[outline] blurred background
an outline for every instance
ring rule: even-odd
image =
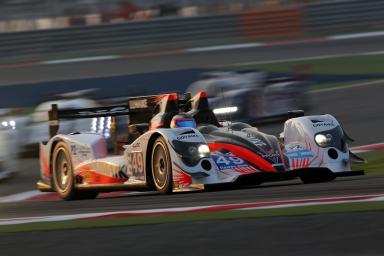
[[[91,107],[121,102],[129,96],[188,91],[194,93],[207,90],[213,110],[221,120],[246,121],[276,135],[282,131],[285,114],[288,110],[303,109],[310,114],[333,113],[359,145],[382,142],[384,138],[382,131],[384,107],[382,102],[384,78],[384,2],[380,0],[305,0],[179,0],[64,0],[0,0],[0,180],[16,175],[17,179],[7,179],[0,184],[0,196],[35,188],[35,182],[38,178],[37,144],[48,139],[47,111],[52,103],[58,103],[60,108],[74,108]],[[91,130],[108,136],[108,120],[67,121],[61,127],[61,132]]]

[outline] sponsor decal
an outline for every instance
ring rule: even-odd
[[[242,174],[247,174],[257,172],[257,169],[251,166],[244,160],[236,156],[231,153],[224,154],[220,153],[216,152],[218,153],[212,154],[212,157],[216,164],[219,168],[220,171],[229,170],[235,171]]]
[[[180,141],[189,139],[194,138],[201,137],[197,134],[187,134],[183,135],[180,135],[176,137],[177,140],[181,140]]]
[[[134,148],[139,148],[141,146],[140,142],[136,142],[138,143],[135,143],[131,146]]]
[[[305,149],[305,147],[303,145],[299,144],[295,144],[293,145],[287,145],[284,147],[288,150],[286,151],[292,151],[296,150]]]
[[[215,162],[221,171],[222,170],[231,169],[235,167],[237,167],[248,166],[244,160],[232,154],[233,153],[222,154],[218,153],[220,154],[212,154],[212,156]]]
[[[277,152],[273,153],[270,153],[266,154],[260,153],[259,155],[264,158],[271,158],[276,157],[276,158],[280,157],[280,154]]]
[[[267,146],[267,144],[263,141],[260,139],[256,137],[252,134],[251,133],[247,133],[246,136],[248,140],[249,140],[255,145],[260,147]]]
[[[236,156],[231,153],[224,154],[220,153],[217,152],[216,154],[212,154],[212,156],[216,164],[219,168],[220,171],[232,170],[233,171],[240,173],[241,175],[253,173],[258,172],[258,170],[252,166],[250,165],[244,160]]]
[[[290,158],[312,158],[314,156],[312,152],[312,151],[305,149],[302,150],[292,151],[286,153],[286,155]]]
[[[71,144],[70,146],[71,154],[74,156],[82,158],[86,158],[90,156],[91,152],[91,149],[89,147],[77,145],[78,144]]]
[[[321,127],[331,127],[335,126],[333,122],[334,121],[320,121],[322,122],[314,123],[313,126],[314,128]]]
[[[82,111],[78,112],[78,115],[81,116],[87,116],[91,115],[94,116],[98,116],[98,115],[102,116],[110,114],[115,114],[119,113],[123,114],[124,113],[128,114],[129,113],[129,109],[125,107],[113,107],[115,108],[108,109],[104,109],[92,111]]]

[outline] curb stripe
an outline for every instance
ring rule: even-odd
[[[358,152],[374,151],[377,150],[384,150],[384,141],[383,143],[369,144],[371,145],[358,146],[351,149],[355,152],[359,151]]]
[[[302,200],[279,201],[255,203],[238,204],[218,205],[208,206],[186,207],[156,209],[114,212],[94,213],[73,214],[67,215],[45,216],[18,218],[0,219],[0,225],[10,225],[31,223],[64,221],[73,220],[87,220],[91,219],[123,217],[157,215],[184,213],[199,212],[215,212],[239,210],[249,210],[266,209],[304,206],[321,205],[328,204],[375,201],[384,201],[384,194],[380,195],[368,195],[344,197],[308,199]]]

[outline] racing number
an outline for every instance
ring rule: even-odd
[[[227,157],[222,155],[217,157],[216,162],[219,165],[223,165],[227,166],[238,165],[244,164],[244,160],[238,157],[234,156]]]
[[[130,152],[129,163],[129,167],[133,176],[141,176],[144,172],[144,167],[143,156],[142,152],[132,152],[131,154]]]

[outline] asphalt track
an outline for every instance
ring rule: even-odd
[[[264,202],[286,200],[304,199],[326,197],[349,196],[371,194],[378,194],[383,192],[384,182],[384,177],[356,177],[352,178],[341,178],[329,183],[311,184],[303,184],[298,180],[284,183],[284,185],[277,183],[237,189],[201,192],[182,193],[165,196],[155,193],[135,195],[125,195],[120,197],[100,198],[94,200],[80,201],[72,201],[66,202],[58,200],[50,201],[27,201],[12,203],[5,203],[0,205],[0,218],[8,218],[46,216],[62,214],[92,213],[97,212],[154,209],[193,206],[202,206],[239,203]]]
[[[17,233],[11,234],[0,234],[0,246],[2,255],[101,255],[218,255],[222,256],[237,255],[282,255],[286,256],[311,255],[383,255],[384,247],[382,240],[384,233],[384,223],[383,212],[369,212],[367,213],[333,214],[289,217],[275,217],[218,221],[204,221],[188,223],[151,225],[96,229]]]
[[[217,255],[283,254],[288,255],[382,255],[384,250],[381,241],[383,234],[383,212],[374,213],[318,215],[298,217],[264,218],[245,220],[202,222],[107,229],[68,231],[38,232],[0,236],[0,246],[6,255],[26,253],[27,249],[20,246],[23,242],[29,248],[28,255],[76,254],[119,255],[130,252],[134,254],[150,254]],[[119,197],[70,202],[56,201],[24,202],[0,204],[0,218],[141,209],[253,202],[371,194],[384,193],[384,177],[359,177],[340,178],[332,182],[306,185],[297,180],[290,181],[283,184],[268,184],[240,189],[177,194],[166,196],[156,194],[128,195]],[[167,57],[151,57],[135,59],[66,64],[0,70],[0,84],[9,84],[13,83],[125,74],[142,72],[230,64],[242,62],[304,57],[322,55],[378,51],[383,51],[383,37],[354,40],[261,48],[193,54],[175,55]],[[384,85],[367,86],[312,94],[315,107],[310,113],[332,113],[341,121],[350,135],[356,139],[358,145],[384,141],[384,110],[382,100],[384,93]],[[23,185],[18,185],[20,190],[33,187],[34,177],[30,172],[37,172],[37,164],[35,160],[27,160],[23,166]],[[276,133],[281,131],[281,124],[259,127],[265,131]],[[16,178],[4,186],[18,186]]]
[[[180,69],[203,68],[247,62],[264,61],[268,61],[293,58],[298,58],[339,54],[354,54],[358,53],[384,51],[384,37],[372,37],[370,38],[364,38],[334,41],[317,42],[286,45],[278,45],[256,48],[250,48],[207,52],[171,54],[164,56],[132,57],[115,60],[106,60],[60,64],[30,66],[15,68],[4,68],[0,69],[0,85],[7,85],[25,83],[32,83],[46,81],[113,76],[142,73],[175,70]]]

